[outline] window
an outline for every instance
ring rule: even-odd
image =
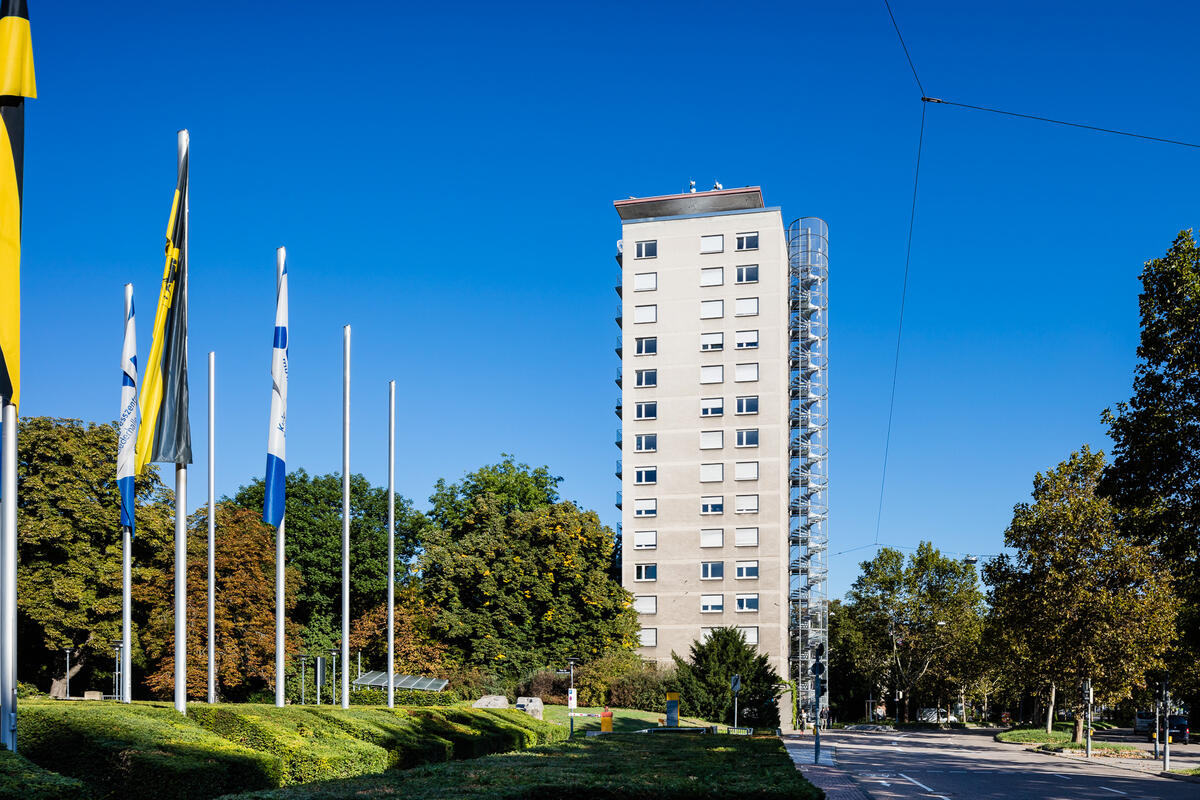
[[[700,350],[703,352],[710,352],[721,351],[723,348],[723,333],[719,332],[713,333],[702,333],[700,340]]]
[[[700,482],[719,482],[723,481],[723,463],[709,463],[700,465]]]
[[[635,581],[656,581],[657,577],[657,563],[644,563],[642,564],[635,564]]]
[[[657,608],[657,597],[653,595],[648,596],[635,596],[633,602],[633,607],[636,613],[641,614],[656,614]]]
[[[758,429],[738,429],[736,435],[736,447],[757,447],[759,443],[759,433]]]
[[[735,381],[740,382],[744,382],[757,381],[759,377],[759,366],[757,362],[754,363],[747,363],[737,364],[735,368]]]
[[[635,323],[653,323],[657,321],[657,305],[640,305],[635,307],[634,320]]]
[[[759,332],[756,330],[747,330],[745,331],[737,331],[735,334],[735,345],[736,349],[756,349],[759,345]]]
[[[656,549],[657,543],[657,530],[641,530],[639,531],[634,531],[634,536],[633,541],[634,545],[634,549]]]
[[[635,499],[634,509],[635,517],[652,517],[657,515],[657,502],[656,498],[644,498],[642,499]]]
[[[700,413],[701,417],[718,416],[723,416],[723,398],[718,397],[716,398],[705,398],[701,399]]]
[[[736,513],[758,513],[759,509],[759,495],[755,494],[737,495],[735,501],[735,509]]]
[[[657,255],[657,244],[656,240],[650,240],[646,241],[640,241],[636,242],[636,258],[655,258]]]
[[[723,528],[717,528],[715,529],[701,529],[700,534],[700,548],[718,548],[723,546]]]
[[[758,645],[758,627],[754,626],[748,627],[738,626],[737,628],[738,632],[742,633],[747,644],[752,645]]]
[[[703,594],[700,596],[701,606],[701,613],[718,613],[723,612],[723,595],[719,594]]]
[[[635,274],[634,279],[634,291],[651,291],[657,289],[657,272],[649,272]]]
[[[653,452],[657,450],[657,434],[639,434],[635,436],[635,452]]]
[[[636,387],[653,387],[657,385],[657,369],[645,369],[643,370],[636,370]]]
[[[706,268],[702,268],[700,272],[700,287],[719,286],[723,284],[723,267],[710,267]]]
[[[635,484],[645,485],[657,483],[657,466],[644,466],[635,468]]]
[[[641,402],[635,404],[635,419],[642,420],[652,420],[657,418],[657,402]]]
[[[749,232],[747,233],[740,233],[736,235],[736,248],[738,251],[755,250],[759,248],[759,236],[758,232]]]
[[[739,527],[735,529],[735,547],[758,547],[758,527]]]
[[[759,400],[758,396],[741,396],[736,398],[736,414],[757,414],[759,409]]]
[[[757,579],[759,576],[759,563],[756,559],[752,561],[739,561],[735,562],[735,579]]]
[[[736,283],[740,284],[757,283],[759,279],[759,269],[758,265],[745,265],[736,267]]]
[[[715,628],[711,627],[701,627],[700,632],[700,637],[699,641],[702,643],[707,641]]]
[[[707,235],[701,236],[700,249],[700,253],[719,253],[723,251],[723,234]]]
[[[735,612],[757,612],[759,609],[757,593],[750,593],[746,594],[737,594],[735,597]]]
[[[641,628],[639,632],[639,645],[645,647],[656,647],[657,643],[657,628]]]
[[[735,469],[734,480],[757,480],[759,477],[759,462],[755,461],[740,461],[735,463]]]
[[[723,300],[711,300],[701,301],[700,316],[701,319],[723,318]]]
[[[723,365],[710,365],[701,367],[700,382],[702,384],[723,383]]]
[[[635,351],[636,355],[655,355],[657,352],[657,337],[640,337],[636,339],[636,347]]]
[[[724,576],[723,567],[724,561],[706,561],[701,563],[701,580],[721,580]]]
[[[759,298],[755,297],[749,298],[739,298],[735,300],[735,316],[754,316],[759,314]]]
[[[700,512],[702,515],[713,514],[723,514],[723,496],[702,496]]]
[[[723,430],[716,430],[714,431],[701,431],[700,436],[700,449],[719,449],[723,447]]]

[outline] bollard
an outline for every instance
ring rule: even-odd
[[[600,716],[600,729],[602,733],[613,733],[613,713],[606,705]]]

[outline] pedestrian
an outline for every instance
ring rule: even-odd
[[[829,710],[828,705],[820,709],[820,727],[827,730],[829,725]]]

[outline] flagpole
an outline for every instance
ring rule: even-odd
[[[175,473],[175,585],[174,656],[174,704],[177,711],[186,715],[187,686],[186,647],[187,579],[187,533],[186,522],[187,468],[185,463],[177,463]],[[188,192],[186,186],[181,201],[183,220],[183,234],[180,250],[182,263],[187,265],[188,249]],[[178,131],[178,164],[181,169],[188,155],[189,135],[187,129]],[[187,289],[186,278],[182,290],[186,299]]]
[[[395,493],[394,489],[395,467],[395,380],[389,381],[389,435],[388,458],[388,557],[387,614],[387,704],[389,708],[394,707],[394,591],[395,569]]]
[[[15,752],[17,747],[16,624],[16,580],[17,432],[17,409],[10,398],[0,398],[2,406],[3,442],[0,446],[0,469],[3,485],[0,497],[0,610],[2,608],[0,653],[0,740],[7,749]]]
[[[121,676],[120,701],[126,703],[131,703],[131,561],[132,531],[129,526],[122,526],[122,593]],[[124,289],[125,320],[129,318],[133,302],[133,283],[126,283]],[[135,393],[133,402],[137,402]],[[134,412],[136,420],[136,406]]]
[[[215,637],[215,456],[215,351],[210,351],[208,355],[208,491],[207,586],[207,702],[211,704],[216,702]]]
[[[348,675],[349,652],[350,604],[349,586],[350,564],[350,364],[351,325],[345,325],[344,330],[343,353],[344,357],[343,380],[343,479],[342,594],[342,630],[341,655],[344,671]],[[344,709],[349,708],[349,682],[344,675],[341,688],[341,704]]]
[[[276,566],[275,581],[276,585],[275,668],[276,673],[275,686],[275,705],[282,708],[285,704],[285,624],[284,611],[285,589],[285,535],[286,511],[281,517],[276,533]],[[280,246],[277,250],[277,290],[282,283],[286,260],[286,249]]]

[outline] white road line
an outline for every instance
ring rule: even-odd
[[[1113,789],[1103,786],[1099,786],[1098,788],[1121,795],[1125,795],[1128,793]]]
[[[905,778],[907,780],[911,783],[921,788],[927,792],[933,793],[933,790],[929,787],[902,773],[896,773],[901,777]]]
[[[1073,779],[1065,775],[1058,773],[1051,773],[1054,775],[1068,781],[1072,780]]]

